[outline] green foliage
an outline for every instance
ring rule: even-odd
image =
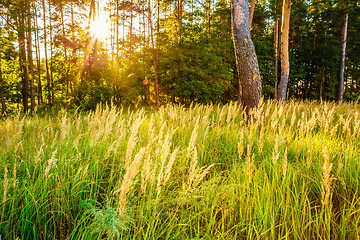
[[[231,29],[230,2],[222,0],[184,1],[141,1],[136,4],[129,2],[121,2],[119,7],[118,38],[115,42],[116,1],[108,1],[104,12],[109,16],[112,26],[111,36],[103,43],[87,32],[90,3],[94,6],[94,1],[70,1],[51,1],[51,6],[45,1],[49,74],[49,87],[45,69],[43,16],[42,1],[33,1],[31,6],[34,65],[36,65],[35,54],[40,54],[40,72],[35,66],[35,94],[39,108],[58,107],[64,106],[73,108],[94,109],[99,102],[113,102],[117,105],[146,102],[146,87],[141,82],[148,78],[152,84],[155,80],[155,63],[157,67],[159,83],[169,89],[172,101],[187,103],[193,102],[206,103],[227,102],[236,100],[239,87]],[[292,0],[290,24],[290,78],[288,92],[290,98],[320,100],[336,100],[342,26],[345,12],[349,12],[349,20],[345,76],[345,100],[357,100],[359,95],[360,64],[359,53],[359,2],[354,0],[347,1],[311,0]],[[20,109],[23,96],[20,75],[19,49],[17,48],[19,33],[29,30],[18,27],[17,15],[23,14],[23,1],[7,1],[0,2],[1,27],[1,63],[3,71],[4,97],[7,108],[11,113]],[[280,66],[276,80],[275,72],[274,45],[274,31],[275,5],[277,4],[277,17],[281,18],[282,0],[257,0],[251,32],[257,54],[262,80],[264,98],[273,98],[275,83],[279,81]],[[46,107],[49,91],[53,103]],[[36,53],[35,42],[40,48]],[[150,26],[150,3],[152,30]],[[92,14],[97,10],[91,8]]]
[[[192,45],[188,46],[182,45],[183,46],[171,48],[171,51],[162,52],[159,54],[159,58],[163,59],[160,63],[160,83],[170,88],[181,100],[192,101],[201,103],[220,102],[224,96],[224,93],[229,87],[232,75],[227,68],[229,68],[228,64],[224,63],[223,59],[210,52],[206,49]]]

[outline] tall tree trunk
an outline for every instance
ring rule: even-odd
[[[326,67],[325,63],[323,63],[323,67],[321,71],[321,76],[322,76],[320,88],[320,94],[319,92],[320,98],[321,103],[323,99],[323,85],[325,81],[326,76],[325,75],[325,67]],[[323,52],[323,56],[326,56],[327,42],[327,31],[328,27],[327,24],[325,28],[324,43],[324,47],[325,45]]]
[[[71,23],[71,27],[70,31],[71,35],[71,40],[74,41],[75,41],[75,26],[74,13],[74,9],[73,2],[71,2],[70,5]],[[69,83],[70,92],[72,92],[73,89],[72,88],[73,84],[70,80]],[[74,49],[72,49],[72,56],[76,55],[76,50]]]
[[[278,73],[278,56],[279,38],[279,26],[278,7],[278,2],[275,3],[274,25],[274,58],[275,78],[274,95],[274,99],[277,99],[277,95]]]
[[[153,53],[153,59],[155,78],[155,82],[156,100],[156,105],[159,109],[160,104],[159,97],[159,88],[158,84],[157,65],[157,49],[155,49],[154,38],[153,34],[154,35],[152,19],[152,15],[151,0],[149,0],[148,3],[149,7],[148,12],[149,10],[149,16],[150,34],[152,47]]]
[[[119,0],[116,0],[116,27],[115,25],[116,31],[115,37],[116,51],[116,56],[117,66],[117,70],[119,67],[119,41],[118,43],[119,39]]]
[[[278,88],[278,94],[277,99],[280,101],[285,101],[287,93],[287,89],[289,78],[290,69],[289,58],[289,28],[290,18],[291,4],[291,0],[284,0],[283,3],[282,17],[281,26],[281,34],[280,49],[281,71],[281,77]]]
[[[48,5],[49,19],[49,29],[50,47],[50,73],[51,91],[51,97],[54,104],[55,95],[54,92],[54,86],[53,69],[53,30],[51,14],[52,14],[51,7],[51,0],[48,1]]]
[[[22,96],[24,112],[26,113],[28,110],[28,75],[27,68],[26,63],[27,65],[26,58],[26,50],[25,29],[25,19],[26,17],[24,12],[22,12],[19,17],[18,20],[18,33],[19,53],[19,58],[20,72],[22,80]]]
[[[30,82],[31,103],[31,113],[34,114],[35,112],[35,100],[34,81],[34,67],[33,63],[32,46],[32,26],[31,19],[32,21],[31,12],[31,5],[30,0],[28,0],[27,2],[26,0],[27,8],[27,44],[28,64],[28,71]]]
[[[256,2],[256,0],[252,0],[250,8],[249,19],[249,24],[251,30],[253,18]]]
[[[250,35],[249,18],[249,0],[233,0],[231,3],[232,29],[238,74],[239,76],[239,87],[240,103],[245,107],[247,115],[249,115],[251,109],[257,106],[261,97],[262,86],[261,85],[261,80],[256,52]]]
[[[67,48],[65,44],[63,46],[64,51],[65,63],[65,73],[66,91],[66,95],[68,95],[69,91],[69,87],[68,70],[67,52]],[[63,37],[66,37],[65,31],[64,16],[63,3],[60,3],[60,9],[61,19],[62,33]]]
[[[183,18],[182,20],[183,14],[183,0],[177,0],[177,6],[174,7],[177,7],[177,16],[178,32],[179,36],[178,43],[181,43],[182,39],[182,35],[183,31],[182,26]]]
[[[133,31],[133,6],[134,4],[132,0],[131,1],[130,16],[130,40],[129,38],[130,42],[129,40],[130,48],[129,48],[131,55],[132,53],[132,47],[133,33],[132,35]],[[132,58],[131,56],[130,60],[130,62]]]
[[[110,44],[111,60],[113,63],[114,59],[114,35],[115,35],[113,31],[115,31],[115,27],[113,26],[115,26],[114,21],[110,21],[110,33],[111,31],[110,40]],[[112,15],[113,17],[112,9],[112,5],[109,6],[109,10],[110,20]]]
[[[48,104],[51,108],[52,103],[51,98],[51,83],[50,79],[49,68],[47,50],[47,36],[46,13],[46,9],[45,0],[42,0],[43,15],[44,35],[43,33],[44,43],[45,61],[46,73],[47,81],[48,99]]]
[[[63,37],[66,37],[65,30],[64,16],[64,12],[63,7],[64,7],[62,3],[60,3],[60,9],[61,19],[62,33]],[[67,61],[67,48],[65,44],[63,45],[64,51],[65,61]]]
[[[345,21],[342,30],[341,48],[340,59],[340,64],[338,80],[338,93],[337,100],[340,104],[343,100],[344,90],[344,79],[345,63],[346,51],[347,35],[348,21],[349,15],[347,12],[345,15]]]
[[[43,99],[42,98],[42,93],[41,74],[41,67],[40,50],[40,46],[39,41],[40,43],[39,36],[39,29],[37,19],[37,17],[34,18],[34,19],[36,31],[35,32],[35,40],[36,58],[37,66],[38,82],[37,86],[38,100],[38,105],[42,103]],[[37,11],[35,6],[34,8],[35,12],[35,16],[37,16]]]
[[[2,113],[5,118],[7,116],[7,112],[6,107],[4,96],[3,81],[2,74],[1,57],[1,47],[2,47],[0,44],[0,97],[2,108]],[[1,27],[0,29],[1,31]]]

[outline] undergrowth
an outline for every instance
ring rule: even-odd
[[[170,105],[161,108],[157,112],[142,108],[132,109],[103,106],[90,113],[72,113],[60,112],[55,115],[37,116],[16,115],[0,121],[0,239],[359,239],[360,221],[359,173],[360,169],[360,107],[355,103],[338,105],[334,103],[300,102],[290,102],[283,104],[267,101],[254,111],[252,119],[243,119],[243,110],[235,104],[219,105],[192,105],[188,108]]]

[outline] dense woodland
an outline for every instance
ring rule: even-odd
[[[0,5],[0,93],[3,114],[20,110],[25,111],[55,107],[94,109],[98,102],[112,102],[117,105],[132,103],[156,104],[155,93],[158,85],[160,95],[159,103],[174,102],[186,104],[193,102],[203,103],[218,102],[225,103],[237,99],[239,86],[232,33],[230,0],[222,0],[71,0],[1,0]],[[343,100],[358,100],[360,88],[360,21],[359,0],[292,0],[289,28],[289,46],[290,76],[286,94],[288,98],[320,100],[339,100],[339,80],[344,75]],[[251,36],[254,43],[259,64],[262,83],[262,93],[265,98],[276,98],[281,69],[279,49],[283,3],[291,1],[269,0],[257,0],[255,5],[251,26]],[[92,26],[108,20],[109,31],[104,27],[103,32],[108,33],[100,39],[98,31],[91,31]]]

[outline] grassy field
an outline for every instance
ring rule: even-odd
[[[241,110],[236,104],[220,105],[193,105],[188,108],[168,105],[157,111],[140,108],[133,109],[109,107],[99,107],[92,113],[72,113],[60,112],[54,116],[28,116],[16,115],[0,121],[0,239],[235,239],[360,239],[360,107],[357,103],[337,105],[333,103],[301,102],[289,102],[283,105],[268,101],[264,103],[254,114],[252,121],[245,121]]]

